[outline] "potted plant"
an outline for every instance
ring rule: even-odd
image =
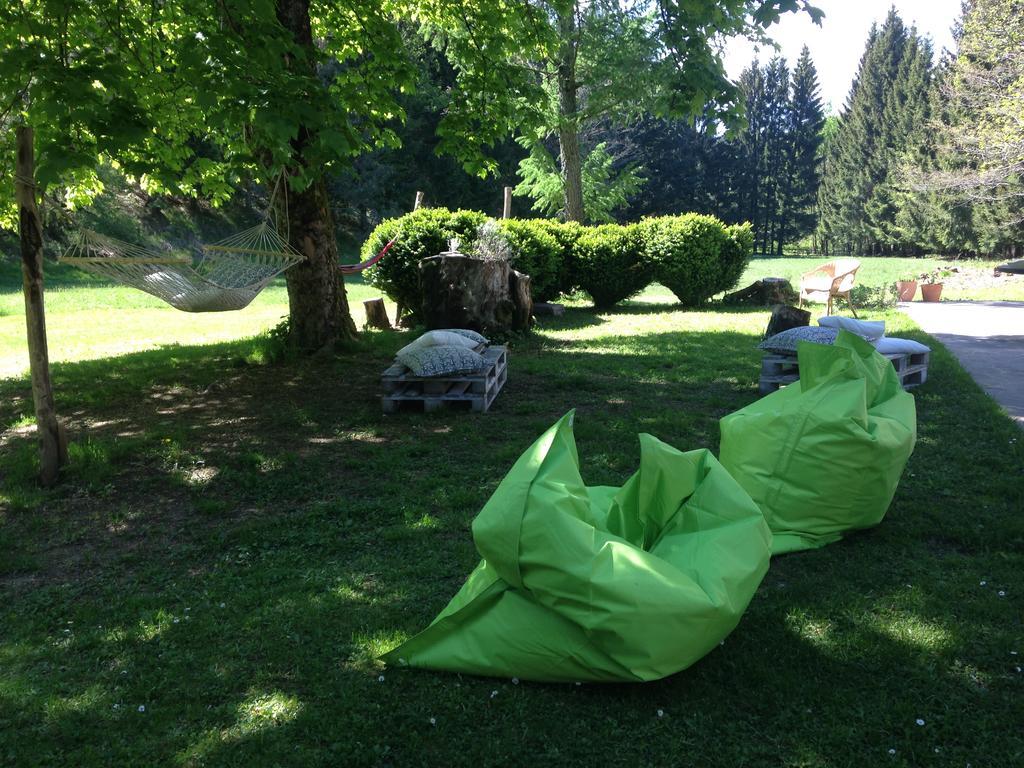
[[[951,271],[947,269],[939,268],[927,273],[924,277],[924,281],[921,286],[922,300],[926,302],[940,302],[943,285],[943,280],[951,275]]]
[[[896,281],[896,285],[899,301],[912,301],[915,297],[917,290],[917,281],[914,275],[910,275],[903,277]]]

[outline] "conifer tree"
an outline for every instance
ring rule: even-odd
[[[798,239],[810,233],[815,227],[817,212],[815,207],[820,179],[822,132],[825,120],[820,95],[817,73],[808,48],[804,46],[793,72],[789,108],[786,149],[786,172],[782,197],[783,201],[778,238],[780,253],[784,242]]]
[[[905,26],[893,8],[881,28],[873,27],[834,140],[830,142],[819,199],[822,232],[835,249],[861,254],[904,251],[914,245],[897,224],[899,165],[919,138],[921,126],[925,125],[929,108],[928,89],[931,76],[931,46]]]

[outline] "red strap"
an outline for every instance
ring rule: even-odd
[[[388,242],[375,256],[365,261],[352,265],[342,265],[340,267],[342,274],[356,274],[374,265],[388,252],[398,239],[398,235]]]

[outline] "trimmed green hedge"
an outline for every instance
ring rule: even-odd
[[[591,296],[595,306],[600,309],[608,308],[640,292],[652,282],[654,274],[649,261],[643,258],[643,243],[640,225],[604,225],[593,228],[587,228],[576,241],[576,269],[578,285]]]
[[[531,276],[533,299],[544,302],[581,289],[589,294],[598,308],[607,308],[635,294],[656,280],[670,289],[685,306],[696,306],[716,294],[734,287],[751,257],[753,240],[749,224],[727,226],[714,217],[695,214],[645,219],[637,224],[590,227],[547,220],[503,220],[497,225],[509,243],[512,267]],[[434,208],[421,210],[381,223],[362,246],[361,259],[369,259],[397,234],[401,236],[386,256],[365,274],[368,281],[406,309],[415,313],[419,307],[418,262],[448,249],[448,239],[458,237],[463,252],[472,252],[478,229],[488,219],[483,213]]]
[[[753,237],[749,224],[727,226],[715,217],[697,214],[646,219],[639,224],[643,246],[642,259],[651,265],[655,279],[673,292],[683,305],[696,306],[716,294],[732,288],[742,275],[752,253]]]

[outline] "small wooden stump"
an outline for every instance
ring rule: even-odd
[[[544,302],[538,302],[534,304],[533,310],[535,316],[562,316],[565,312],[565,308],[563,304]]]
[[[363,301],[366,317],[366,326],[383,330],[391,330],[392,326],[387,315],[383,298],[367,299]]]
[[[809,311],[786,305],[775,305],[772,310],[772,314],[763,338],[768,338],[791,328],[809,326],[811,315]]]

